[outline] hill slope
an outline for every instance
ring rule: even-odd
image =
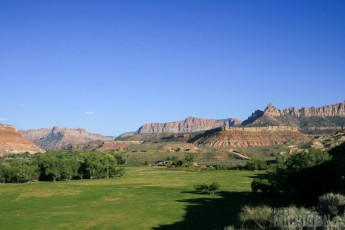
[[[292,144],[308,142],[310,139],[305,135],[299,132],[297,128],[286,126],[269,126],[267,127],[253,127],[239,128],[217,129],[212,130],[208,131],[201,135],[196,137],[192,140],[194,144],[209,147],[256,147],[277,145],[284,144]]]
[[[31,141],[27,140],[24,138],[22,136],[15,127],[8,125],[6,125],[0,124],[0,155],[2,155],[14,153],[19,153],[28,152],[33,153],[40,152],[44,152],[44,150],[38,147],[33,143]]]

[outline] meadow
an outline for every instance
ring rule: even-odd
[[[253,194],[250,185],[252,178],[264,172],[232,170],[192,172],[181,170],[152,167],[127,167],[125,175],[118,178],[52,182],[37,182],[22,184],[0,184],[0,229],[148,229],[222,229],[230,225],[238,225],[238,214],[242,206],[246,204],[275,203],[274,199]],[[193,185],[199,183],[211,183],[218,182],[221,187],[221,192],[213,196],[194,192]]]

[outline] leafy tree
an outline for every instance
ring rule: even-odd
[[[58,152],[48,151],[50,152],[33,155],[35,156],[24,154],[22,158],[12,158],[9,160],[0,160],[0,182],[11,183],[20,183],[35,180],[48,181],[79,179],[85,178],[83,179],[105,178],[122,176],[125,169],[117,167],[117,159],[112,153],[92,152],[79,153],[67,152]]]
[[[258,192],[265,194],[270,194],[278,192],[274,184],[267,179],[263,179],[255,178],[251,184],[252,191],[257,193]]]
[[[36,167],[28,162],[21,160],[11,160],[9,161],[4,163],[0,163],[0,178],[1,182],[14,183],[22,183],[30,181],[37,180],[38,178],[38,172],[37,167]]]
[[[117,160],[117,164],[122,165],[126,164],[126,160],[123,155],[124,154],[114,154],[115,159]]]
[[[80,172],[82,173],[82,177],[83,179],[87,179],[100,178],[101,173],[102,169],[102,166],[99,158],[96,154],[92,153],[85,153],[82,155],[83,159],[83,160],[80,167]]]
[[[187,165],[191,165],[194,161],[195,156],[192,154],[190,153],[186,155],[184,160]]]
[[[249,160],[248,160],[245,166],[246,169],[249,170],[265,170],[267,169],[267,165],[266,161],[263,160],[258,158],[253,158]]]
[[[324,186],[320,187],[319,176],[322,176],[322,171],[318,168],[333,158],[327,153],[319,150],[312,149],[307,152],[296,153],[286,156],[282,156],[278,158],[276,171],[267,173],[264,180],[254,179],[252,183],[252,190],[256,192],[260,192],[268,194],[279,192],[285,192],[294,195],[296,201],[299,200],[307,200],[310,198],[314,198],[319,196],[320,192],[325,193],[323,190]]]
[[[332,157],[326,152],[319,150],[313,149],[308,150],[310,151],[295,153],[287,157],[285,156],[281,157],[278,161],[278,170],[298,171],[302,169],[309,168],[320,164],[326,161],[328,161],[332,159]]]
[[[56,154],[51,153],[53,154],[42,154],[38,155],[35,159],[35,162],[39,169],[39,173],[40,173],[39,179],[45,181],[55,181],[59,179],[60,179],[61,174],[59,173],[61,172],[56,155]]]

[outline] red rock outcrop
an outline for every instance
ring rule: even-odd
[[[140,127],[137,133],[141,134],[142,133],[189,133],[201,131],[208,130],[220,127],[229,127],[240,124],[241,121],[234,119],[215,120],[211,119],[205,119],[190,117],[182,121],[165,123],[156,123],[146,124]]]
[[[4,155],[8,154],[17,153],[29,152],[30,153],[45,152],[44,150],[36,146],[35,144],[28,140],[22,137],[22,136],[15,127],[8,125],[6,125],[0,124],[0,155]]]

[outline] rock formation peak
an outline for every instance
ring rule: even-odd
[[[264,112],[265,115],[270,116],[276,117],[281,115],[281,111],[275,107],[272,103],[269,103]]]

